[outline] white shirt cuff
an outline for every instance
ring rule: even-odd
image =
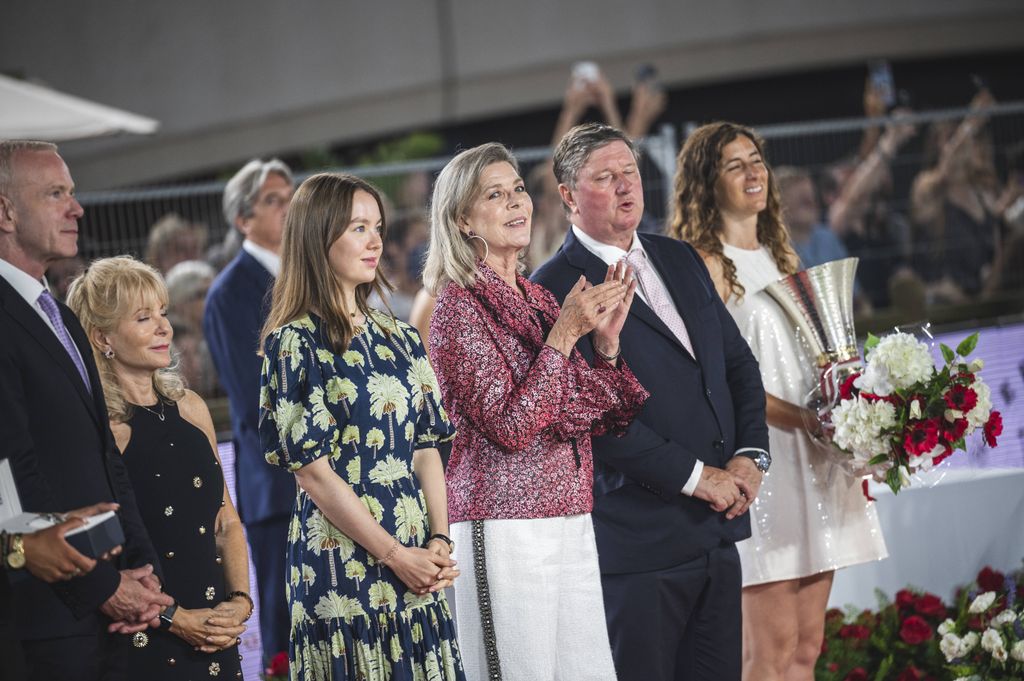
[[[680,492],[687,496],[692,496],[700,480],[704,465],[703,461],[697,460],[690,476]]]

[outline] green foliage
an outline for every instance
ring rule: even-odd
[[[977,346],[979,335],[977,331],[963,340],[958,346],[956,350],[957,353],[960,357],[965,358],[969,356]]]

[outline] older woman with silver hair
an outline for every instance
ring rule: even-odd
[[[522,277],[520,256],[530,244],[532,205],[514,157],[503,145],[491,143],[459,153],[440,173],[433,191],[430,244],[424,282],[438,298],[430,329],[430,347],[445,407],[458,429],[447,473],[450,523],[454,545],[462,546],[461,565],[476,581],[456,587],[456,616],[467,675],[471,678],[538,679],[615,679],[605,623],[593,528],[591,435],[624,430],[648,395],[619,357],[618,336],[633,299],[635,284],[624,266],[609,267],[605,282],[593,286],[581,276],[561,308],[550,292]],[[584,334],[592,334],[599,356],[592,368],[574,347]]]
[[[254,605],[248,591],[248,556],[242,526],[226,488],[216,447],[216,437],[208,408],[197,394],[185,388],[180,375],[171,366],[170,347],[174,332],[167,318],[167,290],[157,270],[128,256],[97,260],[69,287],[68,304],[80,319],[93,348],[115,440],[126,465],[142,516],[164,568],[164,589],[176,602],[160,614],[160,629],[124,635],[117,643],[128,650],[133,678],[241,678],[236,648]]]

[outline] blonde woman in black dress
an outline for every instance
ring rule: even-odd
[[[117,643],[130,648],[130,678],[163,679],[242,678],[236,645],[253,608],[248,592],[248,554],[242,526],[226,489],[217,452],[212,420],[203,399],[184,387],[180,376],[170,367],[173,331],[167,319],[167,290],[155,269],[126,256],[95,261],[71,286],[67,302],[81,320],[92,345],[104,389],[113,432],[135,490],[138,506],[164,568],[164,590],[176,601],[160,615],[160,628],[123,636]]]

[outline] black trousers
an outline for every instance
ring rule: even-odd
[[[30,681],[128,681],[131,677],[127,658],[117,651],[113,644],[113,637],[105,631],[98,631],[92,635],[21,641],[27,672],[24,678]]]
[[[666,569],[642,573],[602,574],[602,584],[612,652],[619,681],[740,681],[742,656],[742,617],[741,600],[742,578],[739,556],[734,544],[724,544],[695,559]]]
[[[264,657],[266,662],[280,651],[288,652],[291,619],[286,600],[287,533],[290,515],[245,525],[252,561],[255,568],[260,607],[259,622]]]

